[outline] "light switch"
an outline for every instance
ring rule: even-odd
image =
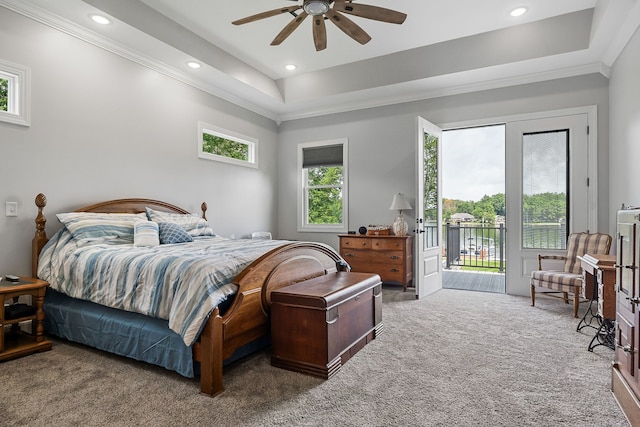
[[[18,203],[16,202],[6,202],[6,216],[9,217],[17,217],[18,215]]]

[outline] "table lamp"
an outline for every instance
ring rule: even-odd
[[[402,213],[403,210],[408,210],[412,209],[411,205],[408,202],[405,197],[402,193],[395,194],[391,205],[389,210],[398,210],[398,214],[396,217],[392,226],[393,233],[398,236],[404,236],[407,234],[408,226],[407,222],[404,219]]]

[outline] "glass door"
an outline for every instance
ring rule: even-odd
[[[415,285],[417,298],[421,298],[442,288],[442,251],[441,247],[442,235],[441,182],[441,129],[420,117],[418,118],[417,159],[418,193],[416,198],[417,202],[416,253],[416,272]]]

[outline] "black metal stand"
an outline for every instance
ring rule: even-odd
[[[586,327],[590,327],[596,329],[601,329],[602,325],[601,319],[594,310],[593,306],[595,301],[597,306],[597,296],[596,299],[592,298],[589,302],[589,305],[583,317],[580,321],[577,327],[576,331],[578,332],[582,329]]]
[[[595,301],[597,307],[598,295],[598,285],[596,276],[592,274],[593,280],[593,290],[592,294],[590,298],[589,305],[584,315],[580,321],[577,327],[576,332],[578,332],[585,327],[590,327],[595,329],[599,329],[602,327],[602,323],[601,319],[593,307]],[[578,295],[574,295],[574,298],[578,298]]]
[[[595,347],[602,345],[607,347],[615,351],[615,321],[607,319],[601,319],[601,324],[596,333],[592,339],[587,350],[592,352]]]

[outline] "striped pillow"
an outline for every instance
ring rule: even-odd
[[[202,236],[216,236],[206,220],[194,214],[182,214],[157,211],[147,207],[146,210],[148,220],[159,223],[172,223],[180,225],[187,233],[193,237]]]
[[[157,246],[160,244],[158,224],[154,222],[144,220],[146,221],[139,221],[134,223],[134,239],[133,244],[137,247],[152,247]]]
[[[74,212],[57,214],[59,220],[70,232],[80,245],[105,243],[114,244],[132,244],[134,239],[134,222],[147,219],[144,213],[139,214],[99,213]]]

